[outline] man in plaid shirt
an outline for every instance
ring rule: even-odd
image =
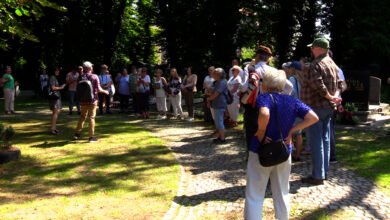
[[[317,185],[323,184],[323,180],[327,179],[327,174],[329,170],[330,144],[330,120],[337,103],[342,102],[339,97],[339,93],[342,88],[342,82],[338,74],[338,67],[328,55],[329,45],[329,41],[324,38],[318,38],[313,41],[313,43],[308,45],[311,49],[314,59],[310,66],[309,70],[304,77],[301,88],[300,97],[303,102],[312,108],[319,118],[318,122],[307,129],[308,140],[312,150],[312,175],[302,179],[302,182]]]

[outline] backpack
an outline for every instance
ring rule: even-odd
[[[82,102],[86,102],[90,103],[93,102],[94,96],[93,88],[91,78],[90,80],[90,75],[89,77],[87,73],[86,75],[86,79],[83,79],[83,78],[80,74],[77,86],[76,95],[79,101]]]
[[[259,86],[258,82],[260,78],[258,74],[256,73],[251,73],[249,77],[248,88],[246,92],[242,94],[241,95],[241,103],[244,104],[252,105],[254,107],[256,102],[256,98],[259,91]]]

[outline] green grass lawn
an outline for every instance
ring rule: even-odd
[[[360,175],[374,180],[383,191],[390,196],[390,136],[386,135],[386,131],[382,130],[382,131],[373,132],[353,131],[344,131],[338,132],[337,140],[337,147],[336,151],[338,160],[343,164],[357,172]]]
[[[22,99],[17,101],[18,105],[15,110],[20,114],[12,116],[0,115],[0,119],[5,125],[12,124],[17,133],[13,142],[23,152],[20,160],[0,165],[0,219],[160,219],[169,208],[177,191],[180,173],[179,168],[173,155],[164,145],[163,141],[153,137],[151,133],[133,124],[128,123],[128,117],[116,115],[97,117],[97,125],[96,132],[100,142],[94,143],[87,143],[87,126],[83,131],[85,139],[75,142],[71,140],[79,116],[69,116],[64,112],[60,116],[58,129],[62,131],[61,135],[55,136],[48,134],[50,117],[47,103]]]

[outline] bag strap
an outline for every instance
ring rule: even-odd
[[[278,124],[278,126],[280,134],[281,140],[284,141],[283,134],[282,135],[281,125],[278,115],[278,110],[273,96],[272,95],[271,93],[270,96],[272,100],[273,105],[275,108],[276,116]]]

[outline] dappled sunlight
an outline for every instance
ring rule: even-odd
[[[99,138],[99,142],[91,144],[84,140],[76,141],[71,140],[78,117],[69,117],[62,114],[58,126],[63,132],[57,136],[51,136],[47,131],[49,118],[43,114],[31,113],[33,119],[11,117],[6,123],[12,123],[17,133],[14,144],[23,150],[21,160],[6,164],[0,168],[0,215],[7,218],[13,218],[20,215],[36,216],[36,220],[46,216],[52,216],[65,219],[70,217],[74,218],[103,216],[110,218],[129,216],[143,216],[147,213],[154,218],[160,218],[169,207],[178,187],[179,171],[177,163],[169,149],[164,146],[164,142],[152,136],[141,128],[126,122],[124,116],[110,116],[106,118],[98,118],[96,132]],[[151,204],[147,212],[143,212],[145,208],[137,204]],[[83,132],[87,132],[88,122]]]

